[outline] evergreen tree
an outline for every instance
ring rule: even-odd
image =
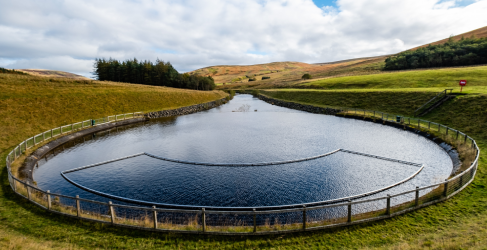
[[[105,81],[125,82],[137,84],[141,84],[159,86],[164,86],[180,88],[185,88],[199,90],[212,90],[216,87],[214,80],[211,76],[206,77],[197,75],[191,75],[187,73],[179,74],[175,68],[168,62],[157,59],[155,64],[149,61],[138,61],[135,57],[134,59],[121,62],[111,58],[107,60],[103,59],[95,59],[94,68],[94,72],[93,73],[98,80]]]

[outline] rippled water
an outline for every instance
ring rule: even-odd
[[[35,170],[34,178],[40,188],[57,193],[104,201],[108,199],[82,190],[74,186],[60,176],[61,171],[142,152],[146,152],[168,158],[202,162],[252,163],[291,160],[319,155],[340,148],[412,162],[426,164],[425,169],[416,177],[408,182],[383,193],[391,194],[442,181],[451,173],[453,164],[446,152],[434,143],[413,133],[375,123],[324,115],[312,114],[271,105],[248,95],[237,95],[232,101],[215,109],[185,116],[157,119],[96,134],[58,150],[40,162],[40,167]],[[163,161],[146,156],[142,156],[66,174],[73,180],[82,185],[109,194],[156,203],[207,206],[241,207],[283,205],[319,201],[355,195],[381,188],[405,179],[417,171],[417,167],[340,152],[327,157],[304,162],[273,166],[247,167],[217,167],[188,165]],[[249,112],[232,112],[245,104],[250,106]]]

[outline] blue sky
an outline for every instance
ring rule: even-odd
[[[326,6],[332,6],[336,7],[336,1],[334,0],[313,0],[313,1],[317,6],[321,8],[321,7]]]
[[[331,6],[336,7],[336,0],[313,0],[314,4],[321,8],[325,6]],[[477,1],[475,0],[459,0],[457,1],[456,2],[456,6],[467,6]],[[443,2],[450,1],[452,0],[443,0],[439,2]]]

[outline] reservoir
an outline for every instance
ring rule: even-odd
[[[67,170],[144,152],[161,157],[185,161],[215,163],[254,163],[286,161],[311,157],[342,149],[421,164],[425,166],[419,174],[407,182],[374,195],[383,196],[441,182],[450,176],[453,166],[450,156],[440,147],[432,141],[414,133],[376,123],[327,115],[313,114],[272,105],[249,95],[237,95],[230,102],[214,109],[184,116],[155,119],[142,123],[116,128],[98,133],[57,149],[39,162],[39,167],[35,169],[34,178],[39,188],[55,193],[101,201],[114,200],[79,188],[62,177],[60,173]],[[221,207],[252,207],[288,205],[323,201],[356,195],[380,189],[404,180],[418,171],[418,167],[339,151],[326,157],[293,163],[262,166],[216,166],[194,165],[165,161],[144,155],[110,163],[66,174],[70,179],[83,186],[103,193],[156,204]]]

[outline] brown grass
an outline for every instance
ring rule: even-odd
[[[49,70],[39,69],[19,69],[15,71],[18,71],[23,72],[28,74],[30,75],[43,77],[56,78],[67,78],[77,80],[94,80],[83,76],[71,73],[62,71]]]

